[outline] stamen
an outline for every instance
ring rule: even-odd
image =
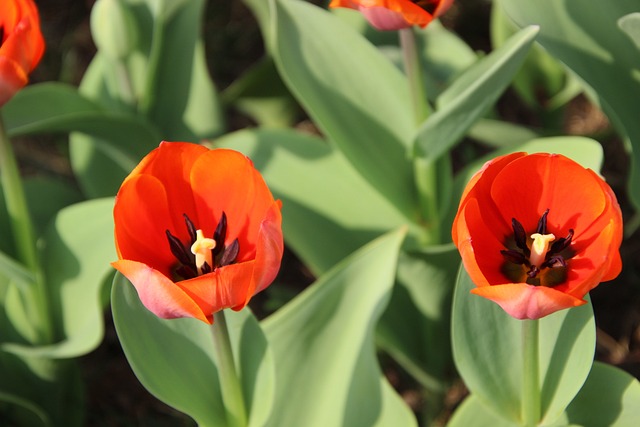
[[[190,235],[190,242],[194,243],[197,239],[197,235],[196,228],[192,221],[190,219],[186,214],[183,214],[189,235]]]
[[[574,229],[570,229],[568,234],[567,237],[558,239],[556,242],[554,242],[549,251],[549,254],[556,254],[561,252],[570,246],[574,233]]]
[[[226,238],[227,230],[227,220],[225,212],[223,211],[219,222],[214,233],[214,239],[216,243],[216,246],[213,252],[213,256],[216,257],[219,255],[224,248],[224,242]]]
[[[170,247],[172,253],[180,263],[184,265],[190,265],[193,261],[191,255],[186,249],[179,239],[171,234],[167,228],[166,234]]]
[[[219,262],[220,267],[234,263],[236,259],[239,252],[239,244],[238,239],[234,239],[231,245],[226,249]]]
[[[556,237],[552,234],[543,234],[535,233],[530,236],[533,240],[531,247],[531,253],[529,259],[531,265],[539,268],[544,262],[551,243]]]
[[[514,264],[524,264],[526,261],[526,257],[521,252],[514,250],[500,250],[501,254],[503,255],[506,260]]]
[[[520,222],[514,218],[512,218],[512,226],[514,233],[515,242],[518,248],[522,250],[526,256],[529,256],[530,251],[526,243],[526,234],[524,228]]]
[[[542,215],[538,223],[536,233],[541,234],[547,234],[547,216],[549,212],[549,209],[546,209],[546,210]]]
[[[195,264],[199,274],[203,274],[203,266],[206,264],[209,268],[213,265],[212,260],[212,251],[216,245],[215,239],[205,238],[201,229],[197,229],[196,232],[196,238],[191,247],[191,251],[195,256]]]

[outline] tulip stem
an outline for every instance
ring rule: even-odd
[[[412,101],[415,120],[418,125],[422,123],[429,115],[431,111],[428,101],[427,94],[417,42],[413,28],[406,28],[399,31],[400,42],[403,54],[403,59],[406,76],[409,82],[410,94]]]
[[[236,370],[230,338],[224,310],[220,310],[214,314],[214,322],[212,329],[216,358],[218,365],[218,373],[223,402],[226,410],[227,422],[228,427],[247,427],[247,417],[244,398],[242,391],[242,387]]]
[[[0,180],[4,197],[18,260],[33,274],[34,284],[27,289],[29,295],[27,301],[33,304],[26,308],[28,311],[27,315],[33,320],[38,336],[34,338],[40,345],[53,342],[53,332],[50,314],[48,292],[45,284],[37,254],[35,234],[19,170],[12,146],[0,116]]]
[[[522,320],[522,327],[523,369],[522,412],[523,427],[533,427],[537,426],[541,415],[541,403],[539,373],[539,319],[533,320]]]
[[[416,186],[421,214],[419,220],[424,225],[426,232],[423,244],[435,244],[440,243],[440,222],[438,206],[438,160],[434,161],[419,157],[413,158],[414,180]],[[409,85],[409,89],[412,102],[416,126],[420,126],[428,117],[431,112],[428,99],[419,50],[414,28],[399,29],[400,43],[402,49],[405,71]]]

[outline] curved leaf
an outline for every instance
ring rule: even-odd
[[[454,296],[452,323],[452,336],[454,360],[465,383],[482,403],[507,420],[519,423],[523,385],[521,321],[513,318],[504,312],[501,307],[491,301],[469,293],[475,286],[464,269],[461,267]],[[539,326],[541,406],[542,419],[548,423],[558,418],[581,388],[592,366],[595,347],[595,324],[591,304],[554,313],[539,320]]]
[[[50,346],[33,347],[7,342],[0,345],[3,350],[21,355],[55,358],[68,358],[85,354],[94,349],[102,340],[104,328],[103,322],[101,292],[106,277],[112,271],[109,262],[116,258],[113,246],[113,221],[112,217],[113,199],[103,199],[79,203],[61,210],[48,228],[41,241],[41,255],[51,305],[55,331],[61,341]]]
[[[190,416],[202,427],[226,426],[225,410],[222,399],[211,333],[210,326],[196,319],[178,319],[166,320],[158,318],[142,305],[133,286],[121,275],[117,274],[113,284],[111,300],[115,326],[122,346],[130,365],[145,388],[163,402]],[[258,323],[249,310],[245,309],[239,312],[227,310],[226,315],[236,365],[242,384],[251,427],[259,427],[264,425],[271,411],[275,378],[272,354],[266,339]]]
[[[264,9],[264,0],[246,0],[262,22],[263,33],[271,53],[285,82],[319,127],[363,176],[375,188],[410,218],[415,217],[414,190],[411,165],[406,154],[415,130],[406,78],[376,48],[339,18],[318,7],[299,0],[271,0],[269,13]]]
[[[274,410],[268,426],[335,426],[356,427],[387,426],[391,427],[416,426],[416,422],[411,412],[382,376],[376,357],[374,342],[375,325],[390,296],[398,251],[405,233],[393,232],[377,239],[362,248],[339,264],[291,302],[262,323],[274,353],[277,380]]]
[[[283,200],[284,233],[287,242],[292,248],[317,275],[324,272],[355,250],[376,237],[407,222],[403,216],[367,182],[359,175],[339,151],[319,138],[288,130],[258,130],[235,132],[217,140],[215,145],[236,149],[249,156],[263,175],[276,197]]]

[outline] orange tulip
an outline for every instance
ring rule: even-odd
[[[332,0],[329,6],[333,8],[341,7],[359,10],[372,26],[380,30],[398,30],[404,28],[408,28],[416,25],[424,28],[434,19],[446,12],[452,4],[454,0]]]
[[[32,0],[1,0],[0,5],[0,106],[4,105],[15,93],[27,84],[29,75],[39,62],[44,52],[44,40],[40,30],[40,22],[37,8]]]
[[[561,155],[516,153],[496,158],[489,162],[471,179],[464,192],[453,226],[453,240],[461,254],[464,266],[476,286],[471,292],[494,301],[513,317],[519,319],[537,319],[563,309],[585,304],[584,296],[601,282],[614,279],[620,273],[622,265],[619,250],[622,239],[622,218],[620,208],[612,189],[594,172]]]
[[[163,142],[159,147],[146,156],[124,181],[117,195],[114,210],[116,248],[119,260],[111,264],[131,281],[145,307],[161,318],[193,317],[212,324],[214,313],[225,308],[242,309],[254,295],[267,287],[277,275],[283,254],[283,238],[281,226],[281,202],[274,199],[264,180],[248,158],[234,150],[207,148],[196,144]]]

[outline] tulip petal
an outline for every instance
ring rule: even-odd
[[[200,227],[206,235],[212,235],[224,211],[227,217],[227,230],[226,245],[230,244],[236,237],[239,241],[240,249],[237,262],[242,262],[255,257],[255,251],[260,225],[273,202],[273,197],[265,182],[247,157],[236,151],[224,149],[214,149],[204,154],[194,163],[190,176],[191,185],[195,199],[196,208],[201,221]],[[215,168],[210,167],[215,164]]]
[[[253,295],[265,289],[268,285],[272,283],[278,273],[282,258],[284,249],[284,244],[281,226],[281,202],[277,201],[272,204],[265,218],[261,223],[256,251],[255,266],[254,273],[252,279],[252,289],[246,296],[245,305]]]
[[[201,308],[178,286],[160,272],[142,263],[128,260],[120,260],[112,263],[112,266],[125,276],[135,287],[141,301],[146,308],[160,318],[169,319],[187,317],[193,317],[207,323],[212,324],[211,316],[206,316]]]
[[[498,304],[511,316],[518,319],[538,319],[563,309],[579,306],[587,302],[549,287],[539,286],[534,286],[523,283],[511,283],[506,284],[480,287],[471,290],[472,293],[483,297],[493,301]]]

